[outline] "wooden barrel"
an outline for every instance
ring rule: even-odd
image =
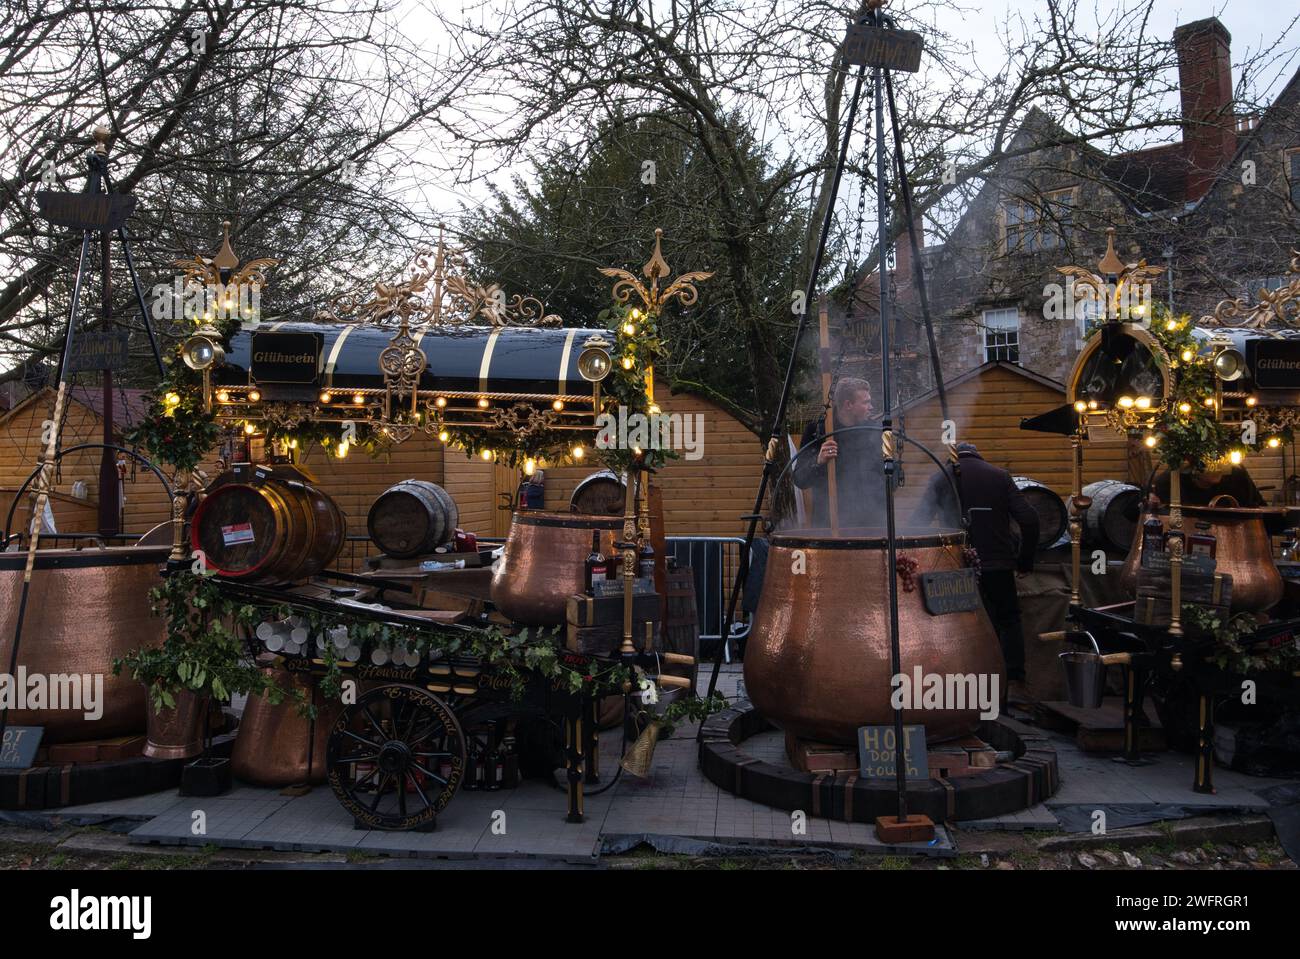
[[[592,474],[581,480],[575,488],[570,500],[570,510],[576,513],[592,515],[623,516],[625,509],[626,485],[618,474],[611,470],[605,469]]]
[[[1127,551],[1134,539],[1135,531],[1140,518],[1142,494],[1139,487],[1117,480],[1101,480],[1084,486],[1082,490],[1084,496],[1091,497],[1092,503],[1085,512],[1084,543],[1110,550]]]
[[[385,554],[397,558],[408,558],[429,553],[452,540],[459,521],[457,505],[445,489],[435,483],[414,479],[408,479],[389,488],[376,499],[369,511],[367,523],[370,538]]]
[[[1038,547],[1043,548],[1049,547],[1059,539],[1068,527],[1068,515],[1066,507],[1061,497],[1048,487],[1028,477],[1020,476],[1012,476],[1013,480],[1028,503],[1038,516],[1039,522]]]
[[[267,480],[259,484],[229,483],[216,487],[200,504],[192,520],[191,541],[194,548],[204,551],[208,567],[225,576],[247,581],[287,582],[308,578],[324,569],[339,553],[345,541],[346,525],[342,513],[330,497],[311,484],[297,481]]]

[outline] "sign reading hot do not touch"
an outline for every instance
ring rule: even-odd
[[[872,725],[858,728],[860,775],[864,778],[892,778],[896,776],[897,737],[893,725]],[[905,746],[906,779],[929,779],[929,773],[925,729],[923,725],[906,725],[903,730]]]

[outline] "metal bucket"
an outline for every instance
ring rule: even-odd
[[[1093,709],[1101,707],[1104,694],[1106,678],[1106,665],[1091,634],[1083,633],[1093,645],[1094,651],[1066,651],[1059,654],[1065,672],[1068,702],[1075,707]]]

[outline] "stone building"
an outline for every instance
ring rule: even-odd
[[[1126,263],[1141,259],[1168,267],[1151,296],[1195,317],[1211,312],[1219,301],[1281,285],[1294,249],[1300,246],[1300,73],[1296,74],[1262,115],[1240,115],[1234,102],[1229,35],[1219,20],[1212,18],[1180,26],[1175,33],[1183,123],[1180,141],[1112,156],[1090,145],[1052,146],[1034,150],[1032,145],[1069,139],[1052,118],[1037,108],[1029,112],[1007,151],[1010,156],[986,181],[942,245],[929,245],[921,252],[945,379],[992,361],[1013,362],[1060,382],[1067,377],[1092,315],[1088,307],[1062,311],[1052,296],[1066,284],[1057,267],[1064,264],[1096,265],[1105,250],[1107,227],[1116,229],[1116,249]],[[897,243],[895,270],[898,351],[894,363],[898,399],[905,401],[933,386],[906,238]],[[863,266],[854,301],[844,322],[858,348],[845,362],[845,369],[878,379],[877,275],[870,264]]]

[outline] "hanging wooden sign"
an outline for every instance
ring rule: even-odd
[[[56,225],[82,230],[113,231],[118,229],[134,211],[136,200],[134,195],[113,193],[105,194],[42,190],[37,192],[36,197],[41,216]]]
[[[847,63],[910,72],[918,72],[923,48],[923,39],[920,34],[912,31],[880,28],[864,24],[850,24],[843,47],[843,53]]]
[[[69,372],[73,373],[77,372],[101,370],[121,371],[127,368],[129,357],[129,334],[125,331],[118,332],[98,332],[82,334],[74,338],[73,349]]]
[[[981,601],[977,576],[974,569],[964,569],[923,573],[918,577],[925,609],[932,615],[966,612],[976,609]]]

